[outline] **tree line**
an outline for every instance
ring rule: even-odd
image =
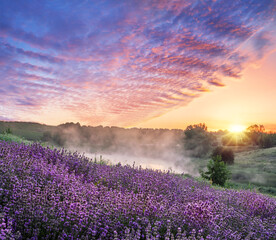
[[[276,133],[271,132],[267,132],[265,131],[265,127],[262,125],[255,124],[250,126],[242,133],[237,135],[230,134],[232,133],[226,133],[222,138],[222,144],[226,146],[240,146],[253,145],[258,146],[262,148],[268,148],[276,146]]]

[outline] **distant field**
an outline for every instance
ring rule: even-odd
[[[6,122],[0,121],[0,134],[8,128],[10,128],[13,134],[17,136],[22,137],[25,139],[33,141],[38,141],[42,139],[43,133],[52,129],[54,127],[36,123],[15,122]]]
[[[229,183],[230,187],[238,188],[255,189],[263,193],[267,193],[269,194],[276,195],[276,147],[264,149],[248,148],[243,147],[236,149],[235,156],[235,164],[228,167],[232,173],[232,178]],[[209,160],[210,158],[196,158],[192,161],[197,164],[198,168],[204,168]]]
[[[246,184],[253,184],[261,188],[259,190],[266,190],[269,192],[276,194],[276,147],[271,148],[253,150],[246,152],[236,153],[235,161],[234,165],[229,168],[232,172],[232,181],[237,183]]]

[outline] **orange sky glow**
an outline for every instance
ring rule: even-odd
[[[230,125],[237,124],[242,125],[247,127],[253,124],[263,124],[267,131],[276,131],[276,57],[276,51],[265,58],[263,62],[256,66],[250,65],[244,72],[241,78],[237,80],[227,79],[227,86],[205,93],[200,97],[191,102],[189,105],[169,112],[159,117],[143,122],[138,125],[140,127],[153,128],[157,126],[161,128],[177,128],[182,129],[186,126],[191,124],[203,122],[207,125],[209,130],[229,129]]]
[[[205,123],[209,130],[230,129],[233,124],[247,127],[253,124],[263,124],[268,131],[276,131],[276,1],[232,1],[226,0],[216,1],[156,0],[102,1],[24,1],[24,4],[18,4],[14,1],[0,1],[0,32],[0,120],[9,121],[28,121],[54,125],[70,122],[78,122],[82,125],[155,128],[184,129],[190,124]]]

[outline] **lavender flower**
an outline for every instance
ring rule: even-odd
[[[87,158],[76,153],[70,153],[63,149],[59,150],[42,147],[38,144],[28,145],[0,141],[0,239],[125,239],[213,239],[276,239],[276,200],[272,198],[249,191],[217,190],[204,183],[182,178],[169,173],[121,165],[111,166],[96,163]]]

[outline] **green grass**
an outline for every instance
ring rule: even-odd
[[[232,174],[231,180],[227,183],[226,187],[234,189],[244,189],[255,190],[259,192],[271,195],[276,196],[276,147],[271,148],[263,149],[252,149],[248,148],[247,150],[235,152],[235,156],[234,165],[228,166]],[[206,157],[207,158],[194,158],[193,161],[197,166],[198,168],[203,169],[207,164],[210,158]]]
[[[16,136],[12,134],[0,134],[0,141],[14,142],[21,143],[23,142],[25,144],[30,144],[33,142],[24,139],[24,138],[17,136]]]
[[[253,184],[259,186],[268,187],[266,186],[272,187],[276,189],[276,147],[265,149],[260,149],[244,152],[237,153],[235,157],[235,164],[229,167],[232,173],[232,180],[238,183]]]
[[[244,184],[231,181],[229,181],[225,186],[225,188],[239,190],[243,189],[246,190],[254,191],[268,195],[272,197],[276,197],[276,188],[267,186],[259,186],[256,184],[248,184],[244,183]]]
[[[41,139],[43,135],[43,133],[42,132],[30,131],[23,130],[19,129],[19,130],[13,132],[18,136],[22,136],[22,137],[31,141],[37,141],[41,140]]]
[[[19,136],[25,139],[32,141],[40,141],[42,138],[44,132],[53,130],[56,127],[50,126],[49,126],[37,123],[27,122],[8,122],[0,121],[0,133],[2,133],[4,132],[9,128],[14,135]]]

